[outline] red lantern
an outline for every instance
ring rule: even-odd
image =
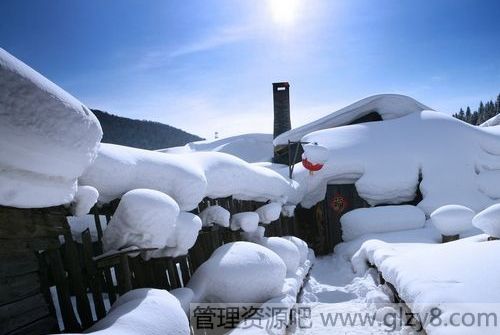
[[[323,168],[323,164],[314,164],[307,160],[307,158],[303,158],[302,163],[303,166],[312,173],[313,172],[318,171]]]

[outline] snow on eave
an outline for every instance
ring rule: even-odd
[[[346,125],[359,118],[374,112],[379,113],[384,120],[397,118],[415,112],[419,112],[423,110],[432,110],[432,109],[412,98],[408,96],[397,94],[380,94],[365,98],[356,102],[308,124],[295,128],[284,133],[275,138],[273,142],[275,146],[287,144],[289,140],[294,141],[298,141],[304,136],[314,131],[336,127]]]

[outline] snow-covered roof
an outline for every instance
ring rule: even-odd
[[[221,139],[198,141],[189,143],[184,146],[162,149],[157,151],[169,153],[207,152],[205,151],[221,152],[233,155],[251,163],[269,161],[273,158],[273,143],[272,134],[252,133],[250,134],[244,134]]]
[[[68,203],[73,199],[77,185],[77,179],[94,158],[102,135],[102,131],[99,122],[86,106],[53,83],[5,51],[0,48],[0,205],[32,208],[53,206]]]
[[[498,114],[487,120],[480,125],[480,127],[488,127],[500,125],[500,114]]]
[[[308,134],[302,140],[316,143],[328,149],[328,159],[321,170],[311,175],[298,163],[294,170],[294,177],[299,183],[303,193],[302,206],[311,206],[324,198],[327,183],[355,183],[358,193],[372,205],[398,203],[413,200],[419,186],[423,199],[418,205],[427,214],[444,205],[455,204],[466,206],[477,212],[497,202],[500,197],[499,185],[500,175],[500,131],[496,127],[484,128],[471,126],[446,114],[431,111],[422,111],[389,121],[352,125],[322,130]],[[303,147],[306,155],[309,149],[307,145]]]
[[[217,198],[231,196],[237,199],[264,201],[271,200],[284,203],[289,198],[294,198],[295,184],[270,169],[260,166],[253,165],[231,155],[217,152],[194,152],[182,154],[173,154],[157,152],[110,144],[102,143],[95,161],[85,172],[79,180],[80,184],[94,186],[99,192],[99,200],[104,203],[120,197],[125,193],[136,188],[147,188],[157,190],[165,193],[172,197],[179,205],[182,210],[191,210],[197,207],[204,197]]]
[[[404,95],[394,94],[382,94],[371,96],[363,99],[310,123],[290,130],[280,135],[274,139],[274,145],[284,145],[288,143],[288,140],[293,141],[299,141],[302,137],[311,132],[346,125],[359,118],[374,112],[379,113],[383,120],[388,120],[398,118],[406,115],[424,110],[430,110],[432,109],[410,97]]]

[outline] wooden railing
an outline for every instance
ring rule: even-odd
[[[99,215],[104,215],[108,223],[118,203],[117,200],[106,206],[93,209],[97,234],[97,241],[92,241],[90,231],[86,229],[81,236],[81,243],[74,240],[68,225],[64,233],[64,242],[59,249],[49,249],[39,254],[43,281],[42,285],[45,296],[50,302],[55,289],[57,303],[52,306],[54,313],[58,306],[63,324],[61,330],[68,332],[78,332],[88,328],[94,323],[105,316],[109,307],[119,296],[132,289],[145,287],[158,288],[169,290],[182,287],[187,283],[196,269],[221,245],[241,239],[240,232],[219,226],[205,227],[200,231],[196,242],[187,255],[176,257],[153,258],[147,261],[140,257],[133,257],[143,250],[123,251],[108,255],[103,255],[102,248],[103,223]],[[222,199],[205,199],[193,213],[197,214],[210,205],[219,205],[225,208],[232,214],[244,211],[253,211],[264,203],[235,200],[231,198]],[[296,229],[294,219],[284,217],[266,226],[266,236],[274,236],[295,235]]]

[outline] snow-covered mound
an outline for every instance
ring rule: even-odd
[[[288,195],[293,195],[295,190],[291,183],[274,171],[263,167],[250,164],[234,156],[227,154],[215,152],[203,152],[183,154],[170,154],[102,143],[98,155],[94,163],[88,168],[80,179],[81,184],[94,186],[99,192],[99,201],[108,202],[119,197],[127,191],[137,188],[147,188],[159,190],[171,196],[179,205],[182,210],[193,210],[204,197],[218,198],[232,196],[236,199],[265,201],[270,200],[274,201],[285,202]]]
[[[263,205],[256,210],[256,212],[259,216],[259,222],[264,224],[268,224],[279,219],[281,213],[282,205],[279,203],[275,202],[271,202],[271,203]]]
[[[353,210],[343,215],[340,219],[342,227],[342,237],[344,241],[350,241],[362,235],[373,233],[381,233],[385,232],[406,230],[422,228],[425,224],[426,219],[425,214],[422,210],[417,207],[408,205],[400,206],[385,206],[369,208],[361,208]]]
[[[146,253],[146,258],[167,257],[176,257],[182,255],[186,255],[191,247],[193,247],[197,239],[198,234],[202,226],[202,221],[198,216],[187,212],[180,212],[176,222],[174,234],[169,237],[166,243],[167,246],[161,249],[152,251]]]
[[[186,286],[194,291],[193,302],[231,302],[238,303],[263,302],[280,294],[284,283],[286,272],[286,266],[280,257],[269,249],[251,242],[236,242],[225,244],[217,249],[206,262],[201,265],[195,272]]]
[[[111,308],[107,316],[92,326],[86,333],[104,335],[141,335],[145,334],[152,335],[190,335],[190,328],[188,319],[178,300],[171,294],[164,290],[156,289],[144,288],[130,291],[118,298]]]
[[[412,113],[394,120],[353,125],[318,131],[307,135],[301,140],[316,143],[329,149],[329,159],[321,170],[311,175],[298,163],[294,171],[294,177],[300,183],[305,195],[302,204],[308,208],[324,198],[327,184],[355,182],[358,193],[372,205],[383,204],[396,204],[414,199],[418,186],[424,198],[418,205],[427,214],[444,205],[455,204],[466,206],[477,212],[495,203],[494,197],[479,188],[478,181],[485,172],[500,171],[500,131],[492,127],[483,128],[471,126],[450,116],[432,111],[424,111]]]
[[[199,215],[202,221],[204,227],[208,226],[212,226],[214,224],[224,227],[229,227],[230,223],[230,212],[221,206],[216,205],[214,206],[210,206],[204,209]]]
[[[375,240],[366,241],[352,260],[356,272],[363,273],[367,270],[367,263],[375,265],[382,274],[385,280],[394,285],[400,296],[414,312],[423,315],[430,312],[432,308],[437,307],[441,310],[441,327],[426,326],[427,334],[498,334],[498,327],[484,327],[480,333],[474,327],[479,326],[477,322],[465,328],[447,327],[444,321],[450,320],[450,313],[466,313],[481,312],[496,313],[500,312],[498,304],[500,300],[500,282],[498,278],[498,255],[500,251],[500,241],[486,241],[487,235],[478,235],[465,239],[442,244],[389,244]]]
[[[254,212],[241,212],[233,215],[231,218],[230,226],[231,230],[236,231],[240,229],[244,231],[249,233],[253,232],[257,229],[259,221],[259,215]]]
[[[492,237],[500,238],[500,204],[496,204],[491,206],[479,213],[474,217],[472,221],[473,225],[484,232]]]
[[[98,120],[83,104],[53,83],[5,51],[0,48],[0,205],[28,208],[46,207],[70,203],[77,189],[77,179],[95,157],[98,144],[102,136],[102,131]]]
[[[442,235],[451,236],[460,234],[472,228],[472,220],[475,214],[471,209],[464,206],[458,205],[446,205],[437,209],[431,213],[430,217],[435,227],[440,231]]]
[[[157,151],[168,153],[184,153],[205,151],[220,152],[230,154],[240,158],[250,163],[271,161],[273,154],[273,138],[272,134],[251,133],[253,134],[245,134],[221,139],[198,141],[189,143],[184,146],[164,149]]]
[[[179,207],[175,201],[167,195],[158,191],[146,189],[135,189],[124,194],[112,218],[103,235],[103,246],[105,251],[117,250],[132,246],[144,248],[163,248],[174,235],[177,218],[179,214]]]
[[[99,194],[97,190],[93,187],[89,186],[78,186],[78,188],[70,207],[71,213],[72,211],[73,216],[82,216],[88,214],[91,209],[97,201]]]
[[[287,269],[287,273],[294,273],[297,269],[300,263],[301,256],[298,247],[292,241],[279,237],[270,237],[263,239],[261,245],[266,247],[273,251],[282,259],[285,264]]]
[[[286,145],[289,140],[294,141],[298,141],[304,136],[312,132],[346,125],[357,119],[373,112],[377,112],[383,120],[388,120],[398,118],[412,113],[416,113],[431,109],[410,97],[396,94],[381,94],[368,97],[334,112],[326,116],[308,124],[293,129],[278,136],[274,140],[274,145]]]

